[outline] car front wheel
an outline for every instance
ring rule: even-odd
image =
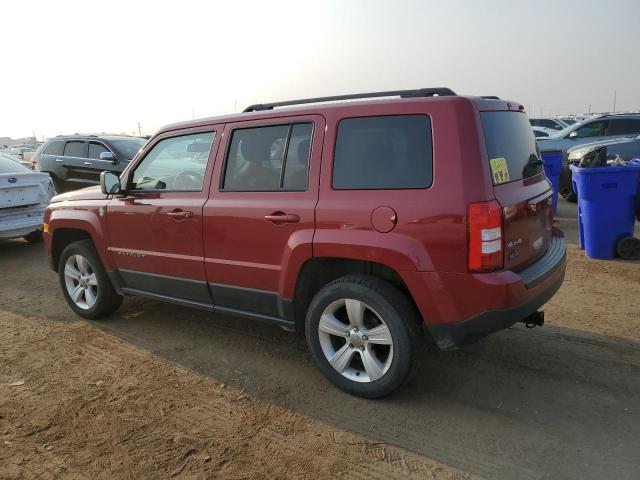
[[[386,396],[406,383],[416,365],[416,357],[423,340],[419,316],[410,300],[393,285],[376,277],[364,275],[354,275],[339,279],[328,284],[319,291],[311,302],[306,319],[306,337],[312,356],[325,376],[339,388],[353,395],[368,398],[376,398]]]
[[[114,289],[98,256],[90,240],[83,240],[69,244],[63,251],[60,257],[58,272],[61,286],[65,297],[71,308],[80,316],[87,319],[97,319],[105,317],[111,314],[120,306],[122,298]]]

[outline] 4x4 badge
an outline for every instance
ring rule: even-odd
[[[98,212],[100,216],[104,216],[104,208],[102,207],[100,207],[98,211]]]

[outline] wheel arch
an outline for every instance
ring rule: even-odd
[[[367,274],[387,281],[403,292],[419,312],[408,286],[400,274],[393,268],[385,264],[356,258],[332,257],[313,257],[304,262],[298,272],[293,295],[294,307],[294,317],[296,325],[296,330],[303,331],[307,309],[313,297],[322,287],[335,280],[342,277],[355,274]]]
[[[53,267],[57,272],[60,255],[66,246],[73,242],[81,240],[90,239],[106,271],[111,270],[111,262],[107,252],[107,247],[108,241],[106,237],[106,233],[100,221],[94,212],[83,210],[61,210],[53,212],[49,221],[49,230],[51,237],[51,254]]]

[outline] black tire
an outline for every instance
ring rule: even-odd
[[[336,280],[323,287],[314,297],[309,307],[306,318],[306,333],[307,343],[312,356],[323,374],[336,386],[347,393],[364,398],[379,398],[388,395],[409,381],[417,366],[419,349],[424,347],[423,331],[420,316],[411,301],[391,283],[370,275],[351,275]],[[319,333],[319,322],[324,310],[342,299],[352,299],[363,302],[373,309],[385,323],[391,335],[393,344],[393,354],[387,371],[378,380],[363,382],[355,381],[345,377],[329,363],[321,344]]]
[[[84,318],[93,320],[107,317],[117,310],[122,301],[122,297],[115,290],[93,246],[91,240],[84,240],[70,243],[63,251],[60,257],[58,268],[59,278],[61,287],[66,300],[69,305],[75,313]],[[95,275],[97,282],[95,303],[89,308],[82,308],[75,303],[68,292],[65,276],[65,266],[69,258],[74,255],[81,255],[88,263],[91,270]]]
[[[43,238],[43,234],[42,230],[36,230],[23,237],[27,242],[32,243],[38,243],[42,242]]]
[[[619,240],[616,245],[616,252],[620,258],[627,260],[640,260],[640,239],[630,236],[631,237],[626,237]]]
[[[565,197],[567,201],[571,202],[572,203],[576,203],[578,199],[578,197],[576,193],[572,191],[571,193],[570,193]]]
[[[60,194],[64,192],[64,188],[62,183],[58,178],[53,175],[50,174],[51,179],[54,186],[55,192],[56,194]]]

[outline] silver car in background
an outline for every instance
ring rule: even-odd
[[[30,242],[38,241],[41,237],[44,212],[55,192],[53,184],[48,174],[33,171],[22,165],[9,156],[0,154],[0,239],[7,239],[23,237]]]

